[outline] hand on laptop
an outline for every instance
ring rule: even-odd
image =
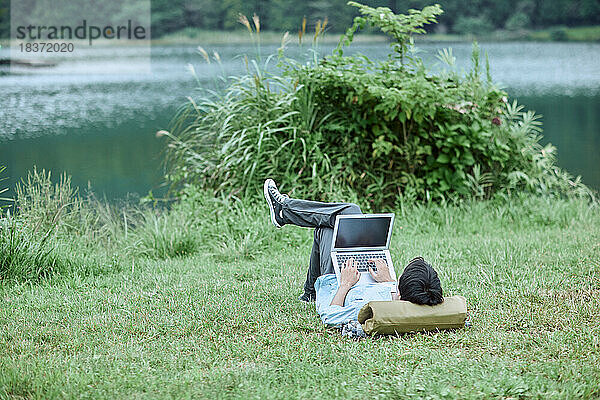
[[[335,295],[332,300],[330,305],[335,305],[343,307],[344,305],[345,298],[349,290],[358,282],[360,278],[360,274],[357,267],[354,259],[350,257],[342,267],[340,274],[340,285]]]
[[[391,277],[389,269],[387,264],[384,259],[372,259],[368,261],[374,264],[377,269],[376,272],[370,265],[369,272],[375,281],[380,282],[388,282],[395,281]]]
[[[351,287],[358,282],[360,278],[360,274],[358,271],[355,260],[352,258],[348,259],[340,272],[341,285],[347,285],[347,287]]]

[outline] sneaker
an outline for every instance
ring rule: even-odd
[[[316,300],[316,296],[317,295],[304,292],[301,296],[298,297],[299,301],[307,303],[315,302]]]
[[[271,219],[272,222],[275,227],[280,228],[285,224],[283,221],[283,217],[281,213],[283,204],[285,200],[289,197],[280,193],[275,183],[272,179],[266,179],[264,183],[263,189],[265,198],[269,206]]]

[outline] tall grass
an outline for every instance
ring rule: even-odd
[[[128,202],[109,203],[98,199],[91,192],[82,197],[70,184],[70,177],[63,174],[55,184],[50,173],[34,169],[17,188],[16,213],[10,214],[0,221],[0,279],[23,281],[35,281],[56,275],[113,273],[139,259],[166,259],[184,257],[200,252],[220,260],[253,258],[260,254],[275,236],[268,223],[262,219],[265,210],[254,202],[228,197],[215,197],[208,192],[190,187],[182,191],[179,201],[168,207],[152,207],[147,204]],[[291,231],[282,243],[290,243],[299,237]]]
[[[182,213],[173,213],[169,214],[165,211],[147,209],[142,211],[138,210],[135,214],[129,229],[124,224],[123,238],[128,247],[128,253],[137,257],[145,257],[153,259],[164,259],[191,255],[198,250],[200,241],[196,231],[193,226],[194,216],[187,216]]]
[[[220,95],[211,94],[197,101],[193,100],[175,117],[165,160],[170,169],[168,178],[173,185],[180,188],[189,183],[202,187],[216,194],[239,197],[255,196],[260,192],[258,182],[269,176],[277,177],[279,182],[290,189],[292,195],[302,195],[317,199],[342,195],[351,196],[351,191],[337,185],[337,175],[343,173],[342,167],[333,167],[327,152],[327,142],[317,129],[329,118],[318,114],[318,107],[310,93],[287,79],[269,73],[265,67],[252,62],[253,70],[248,75],[232,78],[231,83]]]
[[[23,281],[36,281],[58,274],[75,273],[92,273],[100,267],[95,252],[84,251],[77,228],[82,226],[83,203],[77,194],[77,190],[72,188],[69,177],[64,173],[56,184],[52,184],[50,172],[40,171],[34,168],[23,181],[17,185],[13,211],[7,211],[5,217],[0,222],[0,280]]]
[[[6,198],[1,196],[2,194],[7,192],[8,191],[8,187],[4,187],[2,186],[2,182],[8,179],[7,177],[0,177],[0,218],[2,215],[2,209],[7,207],[8,206],[1,203],[4,202],[8,202],[12,200],[13,199]],[[0,176],[3,174],[6,169],[6,167],[4,166],[0,166]]]
[[[53,184],[48,173],[34,171],[17,192],[17,214],[5,216],[0,227],[0,278],[21,281],[34,281],[55,275],[81,275],[114,273],[142,259],[161,260],[188,257],[197,253],[221,262],[254,259],[269,251],[300,246],[310,247],[310,239],[301,230],[289,229],[278,231],[271,226],[265,204],[251,197],[241,198],[222,196],[189,185],[182,190],[178,201],[167,207],[159,208],[133,203],[112,204],[99,200],[92,193],[82,197],[70,188],[68,176]],[[567,230],[573,222],[592,218],[598,211],[597,203],[588,203],[584,200],[561,200],[520,195],[481,202],[474,200],[452,205],[448,203],[433,204],[405,203],[396,210],[398,225],[403,227],[395,234],[403,236],[427,232],[433,233],[452,226],[453,222],[468,215],[479,222],[481,231],[503,230],[505,226],[556,226]],[[354,197],[343,198],[339,199],[358,203],[365,210],[369,209],[368,200]],[[472,232],[459,232],[457,226],[456,235],[462,235]]]
[[[34,209],[39,213],[47,213],[46,219],[50,220],[50,224],[44,224],[41,218],[30,218],[24,219],[16,218],[8,209],[5,214],[0,207],[0,280],[38,280],[49,276],[58,271],[64,271],[69,268],[69,260],[57,251],[57,247],[52,240],[59,211],[55,209],[39,209],[40,204],[33,205],[25,201],[23,205],[27,208]],[[8,188],[0,188],[0,194],[6,192]],[[5,171],[5,167],[0,167],[0,174]],[[39,177],[36,170],[34,172],[34,179]],[[0,198],[5,201],[12,201],[12,199]],[[17,193],[23,194],[22,190],[17,189]],[[2,177],[0,182],[7,178]]]
[[[319,133],[319,126],[328,120],[329,115],[319,115],[319,109],[310,90],[302,90],[303,86],[279,73],[285,66],[283,54],[289,39],[288,33],[283,34],[277,60],[273,54],[262,61],[260,54],[260,29],[253,29],[247,18],[241,16],[240,21],[248,30],[257,48],[257,58],[252,60],[245,56],[246,74],[220,79],[227,84],[213,91],[200,88],[203,95],[198,98],[189,98],[189,104],[184,105],[174,118],[170,132],[164,132],[170,139],[166,154],[166,163],[169,168],[168,180],[179,190],[190,183],[219,195],[238,197],[256,197],[260,189],[255,183],[263,180],[265,176],[273,176],[289,188],[292,195],[303,195],[318,199],[341,194],[351,196],[351,191],[339,187],[326,150],[327,142]],[[318,44],[325,32],[326,23],[318,20],[311,47],[305,54],[309,64],[318,62]],[[304,26],[300,33],[300,41],[306,24],[304,19]],[[327,172],[328,179],[323,179],[323,171]],[[203,52],[205,59],[210,62],[208,56]],[[256,27],[257,19],[256,15],[253,20]],[[278,62],[276,69],[272,64]]]
[[[193,187],[188,187],[183,190],[181,200],[171,211],[170,216],[181,214],[195,219],[194,229],[201,242],[199,248],[203,253],[221,260],[252,259],[258,257],[268,248],[278,248],[305,242],[304,236],[296,230],[286,230],[283,234],[274,230],[270,222],[266,217],[267,210],[266,205],[251,198],[244,199],[221,196],[213,196],[210,192]]]
[[[70,261],[58,248],[52,237],[52,230],[48,230],[40,237],[29,224],[19,221],[9,214],[6,218],[0,220],[0,280],[36,281],[50,276],[54,274],[67,271],[71,266]]]

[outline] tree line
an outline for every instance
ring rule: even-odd
[[[288,0],[151,0],[152,36],[157,37],[186,28],[195,28],[207,30],[231,30],[239,28],[238,17],[240,13],[251,17],[255,12],[260,18],[261,29],[282,32],[286,31],[295,32],[299,29],[303,18],[307,17],[309,29],[319,20],[328,19],[328,31],[333,32],[342,32],[350,25],[357,12],[355,8],[346,5],[347,0],[310,0],[306,1]],[[557,25],[574,26],[600,24],[600,0],[496,0],[492,2],[487,0],[444,0],[438,1],[444,10],[435,29],[450,33],[485,33],[500,29],[516,30],[544,28]],[[374,7],[386,6],[396,13],[403,13],[410,8],[420,9],[437,1],[433,0],[363,0],[362,3]],[[0,37],[10,37],[10,0],[0,0]],[[47,2],[32,0],[27,0],[27,5],[33,14],[42,16],[46,13],[51,16],[54,10],[44,6]],[[111,2],[122,7],[129,7],[138,0],[125,0],[120,2]],[[80,11],[76,6],[71,9],[76,16]]]

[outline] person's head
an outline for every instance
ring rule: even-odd
[[[400,300],[405,300],[416,304],[435,305],[443,302],[441,283],[435,270],[421,257],[416,257],[406,267],[403,272],[398,281],[398,293]]]

